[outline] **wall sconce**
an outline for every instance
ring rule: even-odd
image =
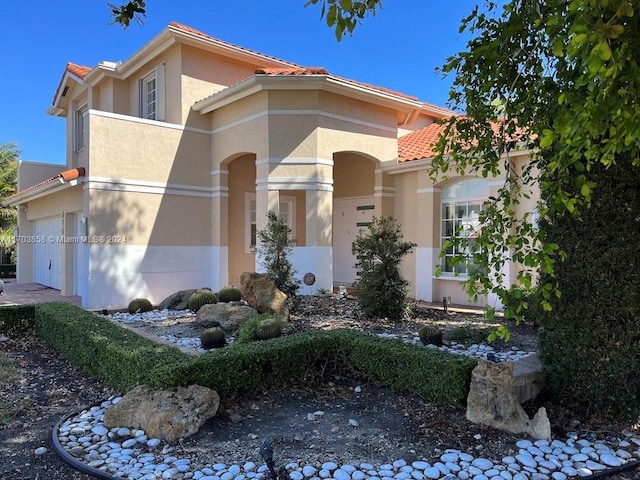
[[[80,219],[78,235],[83,236],[87,236],[88,234],[88,221],[87,217],[81,217]]]

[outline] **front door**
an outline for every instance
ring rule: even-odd
[[[355,267],[356,259],[352,252],[352,244],[361,230],[367,227],[373,218],[375,209],[374,197],[339,198],[334,200],[333,247],[333,273],[334,283],[349,285],[356,281],[356,272]]]

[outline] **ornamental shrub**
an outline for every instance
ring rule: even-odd
[[[276,286],[280,290],[288,296],[288,307],[292,312],[298,305],[297,293],[300,287],[300,281],[295,278],[296,272],[289,259],[292,249],[296,242],[291,236],[292,230],[271,210],[268,214],[268,222],[266,228],[257,232],[257,237],[259,241],[256,251],[261,265],[265,270],[270,279]]]
[[[355,267],[357,274],[356,286],[360,292],[358,297],[361,309],[366,318],[382,318],[387,317],[393,320],[399,320],[403,318],[407,310],[406,295],[409,282],[403,278],[400,269],[400,264],[404,256],[413,251],[416,244],[402,241],[403,236],[399,226],[392,217],[374,218],[367,230],[360,231],[352,246],[352,250],[357,259]]]
[[[594,180],[598,185],[592,192],[591,207],[582,209],[580,216],[551,214],[539,224],[549,243],[557,243],[566,255],[564,261],[558,256],[555,267],[555,277],[542,276],[540,283],[557,282],[561,297],[548,296],[553,310],[538,315],[537,320],[542,327],[539,337],[540,354],[544,369],[545,385],[555,397],[604,414],[611,414],[622,419],[636,420],[640,414],[640,196],[640,168],[630,168],[630,159],[628,165],[615,164],[606,169],[599,167],[585,173],[588,180]]]

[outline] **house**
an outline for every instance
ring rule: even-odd
[[[66,119],[66,166],[22,162],[19,167],[19,192],[7,201],[19,210],[18,282],[35,282],[60,289],[63,295],[81,295],[84,308],[97,309],[125,306],[133,297],[147,297],[154,303],[180,288],[208,286],[214,289],[239,282],[241,272],[259,270],[253,250],[257,231],[266,225],[267,211],[277,211],[291,228],[297,241],[292,260],[300,276],[314,272],[317,282],[302,294],[356,280],[350,243],[373,216],[394,216],[402,226],[405,238],[419,245],[403,264],[404,275],[411,282],[411,296],[428,301],[469,302],[455,273],[445,257],[442,277],[433,277],[442,243],[460,224],[473,225],[486,198],[498,189],[504,179],[452,178],[434,184],[427,173],[440,126],[435,122],[454,113],[408,95],[334,75],[321,68],[309,68],[233,45],[181,24],[172,23],[123,63],[102,62],[93,67],[67,64],[47,114]],[[517,265],[510,265],[507,273],[514,276]],[[527,162],[525,151],[519,161]]]

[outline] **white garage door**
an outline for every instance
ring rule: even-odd
[[[56,289],[61,289],[61,254],[62,242],[57,241],[62,234],[62,223],[61,216],[56,216],[34,221],[34,237],[37,241],[33,244],[34,262],[34,282]]]

